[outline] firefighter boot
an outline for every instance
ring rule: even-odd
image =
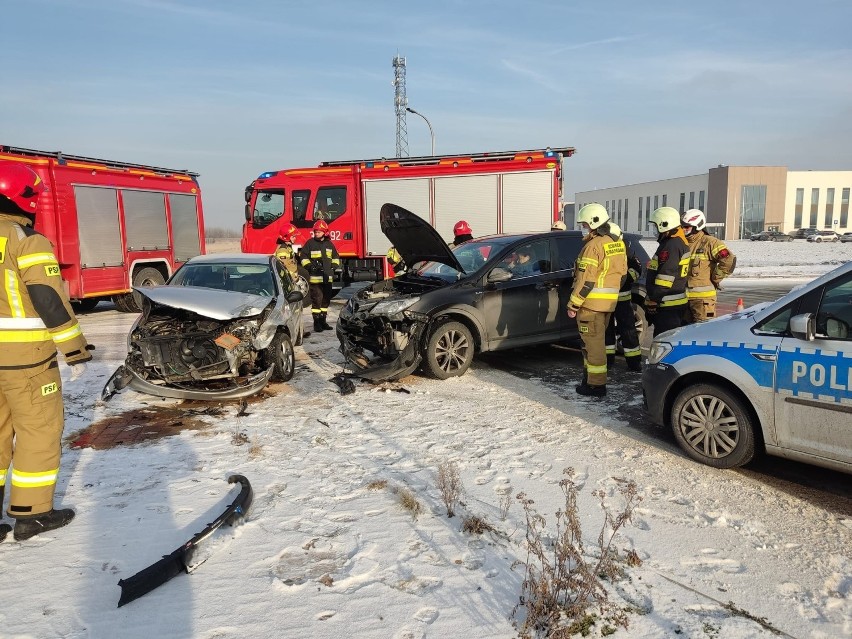
[[[0,542],[4,541],[8,533],[12,531],[12,527],[9,525],[4,523],[0,525]]]
[[[328,323],[326,317],[327,319],[327,313],[323,311],[320,315],[321,322],[323,327],[323,330],[333,330],[332,328]]]
[[[314,332],[318,333],[326,330],[320,313],[313,314]]]
[[[68,509],[52,510],[46,513],[24,518],[17,518],[14,530],[14,538],[18,541],[23,541],[44,532],[60,528],[71,522],[75,514],[74,510]]]
[[[575,389],[578,394],[591,397],[604,397],[606,394],[606,385],[593,386],[584,382],[576,387]]]
[[[631,371],[638,372],[642,372],[642,366],[641,357],[636,356],[632,357],[626,357],[627,368]]]

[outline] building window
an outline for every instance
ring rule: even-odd
[[[685,213],[685,193],[680,193],[679,211],[681,214]]]
[[[667,194],[663,194],[662,197],[662,206],[667,206]]]
[[[750,237],[750,235],[763,231],[765,222],[766,189],[766,185],[743,185],[741,193],[740,230],[740,234],[739,239],[744,239]]]
[[[609,214],[609,200],[605,201],[605,208],[608,214]]]
[[[629,226],[628,219],[628,202],[629,202],[628,198],[624,198],[624,227],[625,231],[627,230]]]
[[[841,198],[840,221],[840,226],[847,229],[848,221],[849,204],[850,196],[850,188],[843,188]]]
[[[803,210],[804,188],[800,188],[796,190],[796,202],[795,206],[794,227],[797,229],[802,227]]]
[[[618,220],[617,222],[619,226],[622,226],[622,201],[620,198],[618,201],[618,208],[617,206],[618,214]]]
[[[651,207],[650,196],[646,196],[646,202],[645,225],[645,230],[649,230],[649,221],[650,215],[652,211]]]
[[[706,191],[703,190],[699,191],[699,202],[698,207],[702,212],[704,211],[705,203],[705,192]]]
[[[833,212],[835,188],[828,188],[827,192],[825,214],[824,221],[824,225],[826,229],[831,229],[833,224]]]
[[[694,191],[689,193],[689,209],[693,209],[694,208],[695,198],[695,193]]]
[[[819,193],[819,188],[812,188],[811,203],[810,218],[809,227],[817,227],[818,217]]]
[[[654,209],[655,211],[658,207],[659,209],[659,196],[655,195],[654,198]]]
[[[639,196],[638,201],[638,215],[640,227],[639,231],[640,230],[641,232],[641,226],[643,215],[643,198]]]

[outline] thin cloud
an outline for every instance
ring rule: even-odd
[[[537,71],[523,66],[510,60],[502,59],[501,62],[503,66],[513,72],[523,76],[552,92],[562,95],[568,94],[566,87],[553,81],[553,78]]]
[[[620,36],[578,43],[558,48],[553,51],[549,54],[554,55],[566,52],[603,45],[619,43],[632,41],[643,37],[643,34],[635,34],[628,36]]]

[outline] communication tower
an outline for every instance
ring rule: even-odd
[[[406,59],[398,54],[393,58],[394,78],[393,83],[395,90],[396,136],[396,157],[408,157],[409,155],[407,136],[407,130],[406,109],[408,105],[406,94],[405,78],[406,74]]]

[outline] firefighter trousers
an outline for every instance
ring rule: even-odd
[[[616,331],[621,340],[623,351],[625,358],[637,358],[641,356],[641,352],[638,333],[636,329],[633,305],[630,300],[618,302],[606,328],[606,349],[607,355],[615,355],[616,349]]]
[[[324,314],[328,312],[328,308],[333,290],[332,283],[327,282],[323,283],[311,283],[309,289],[312,306],[312,313],[315,318],[319,314]]]
[[[581,307],[577,312],[576,318],[579,332],[583,345],[582,350],[587,384],[593,386],[604,386],[607,381],[607,367],[605,334],[612,312],[608,312],[588,310]]]
[[[716,296],[705,298],[696,298],[690,299],[687,305],[686,323],[694,323],[707,321],[716,317]]]
[[[648,317],[648,322],[654,324],[654,336],[666,331],[682,326],[682,318],[684,311],[684,305],[679,305],[670,307],[660,308],[653,314]]]
[[[47,363],[26,369],[0,369],[0,486],[8,483],[11,488],[7,513],[12,517],[29,517],[51,511],[59,469],[64,415],[60,376],[57,363],[54,359]]]

